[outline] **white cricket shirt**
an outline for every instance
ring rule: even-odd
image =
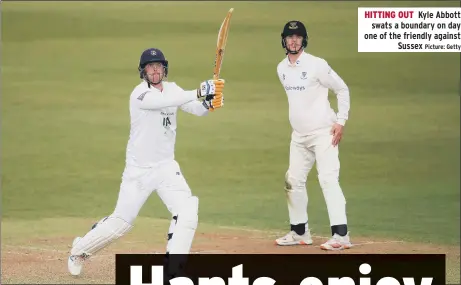
[[[349,90],[347,86],[341,78],[329,65],[324,59],[312,55],[303,51],[300,56],[294,64],[290,64],[288,56],[279,63],[277,67],[277,72],[281,83],[285,89],[289,105],[289,121],[294,131],[301,135],[306,135],[319,129],[332,126],[336,122],[343,126],[348,118],[350,106],[350,101]],[[336,94],[338,102],[338,114],[331,107],[328,98],[328,90],[330,89]]]
[[[163,92],[153,87],[149,88],[146,81],[144,81],[135,87],[130,96],[129,105],[131,123],[129,139],[127,144],[126,153],[126,164],[141,167],[153,167],[163,162],[174,160],[175,156],[174,152],[175,148],[177,121],[176,119],[178,107],[185,112],[200,116],[206,115],[208,111],[197,98],[197,90],[185,91],[173,82],[163,82]]]

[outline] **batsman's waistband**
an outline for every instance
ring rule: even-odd
[[[125,165],[125,169],[129,168],[138,169],[153,169],[163,167],[167,165],[174,164],[178,164],[176,160],[174,159],[166,159],[168,160],[164,160],[152,163],[142,165],[134,163],[127,162]]]

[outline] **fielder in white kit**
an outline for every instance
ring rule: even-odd
[[[300,244],[309,245],[313,243],[308,224],[308,216],[307,211],[308,199],[306,185],[307,177],[315,162],[318,170],[318,178],[326,202],[331,229],[332,237],[320,246],[323,250],[336,250],[347,249],[351,247],[347,226],[346,201],[339,183],[339,174],[340,166],[338,145],[342,137],[343,130],[350,108],[350,100],[348,87],[340,77],[329,65],[326,60],[306,52],[308,37],[307,31],[303,23],[299,21],[290,21],[285,25],[281,35],[283,47],[287,56],[277,65],[277,73],[281,83],[285,89],[289,105],[289,120],[293,130],[290,146],[289,166],[285,176],[285,185],[291,229],[288,234],[276,240],[277,245],[296,245]],[[338,103],[338,114],[333,111],[328,100],[328,93],[329,89],[333,90],[337,97]]]
[[[68,262],[68,269],[72,275],[80,275],[83,262],[131,230],[140,210],[152,192],[156,192],[172,215],[172,219],[168,231],[167,254],[189,254],[198,222],[198,198],[192,194],[176,160],[174,153],[177,123],[176,118],[178,107],[184,111],[199,116],[207,115],[211,109],[215,110],[223,106],[223,96],[224,80],[208,80],[201,83],[200,88],[189,91],[185,91],[173,82],[167,82],[164,78],[168,76],[169,65],[163,53],[159,49],[151,48],[144,51],[141,56],[138,68],[142,82],[134,88],[130,96],[129,103],[131,122],[130,135],[126,150],[126,164],[122,177],[117,203],[112,214],[100,220],[85,236],[74,239]]]

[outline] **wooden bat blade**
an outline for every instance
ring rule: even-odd
[[[213,76],[214,79],[219,79],[221,69],[225,50],[227,42],[228,35],[230,24],[230,19],[231,19],[234,8],[231,8],[228,12],[223,22],[222,23],[218,33],[217,44],[214,69]]]

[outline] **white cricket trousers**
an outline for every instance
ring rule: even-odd
[[[174,254],[187,254],[190,250],[194,236],[198,221],[198,197],[192,196],[191,191],[182,174],[179,165],[176,161],[172,160],[158,165],[152,168],[142,168],[126,165],[122,178],[118,199],[113,213],[108,217],[101,220],[81,239],[74,245],[71,251],[71,255],[80,255],[84,254],[91,255],[96,253],[104,248],[117,239],[124,235],[133,227],[133,223],[147,199],[155,190],[162,201],[173,216],[168,231],[168,235],[167,252]]]
[[[112,215],[120,218],[131,224],[135,220],[146,201],[153,192],[156,192],[169,211],[174,217],[181,209],[182,205],[187,204],[188,199],[192,196],[190,188],[182,174],[178,163],[174,160],[161,164],[154,168],[141,168],[127,165],[123,174],[118,198],[115,209]]]
[[[340,169],[339,152],[338,145],[333,147],[332,142],[333,137],[330,133],[331,128],[329,127],[317,131],[311,135],[301,136],[293,131],[290,146],[289,167],[286,176],[286,187],[290,224],[294,225],[308,222],[307,204],[308,205],[307,177],[315,162],[318,173],[318,179],[323,193],[327,208],[331,227],[332,225],[347,224],[346,209],[346,201],[339,183],[339,173]]]

